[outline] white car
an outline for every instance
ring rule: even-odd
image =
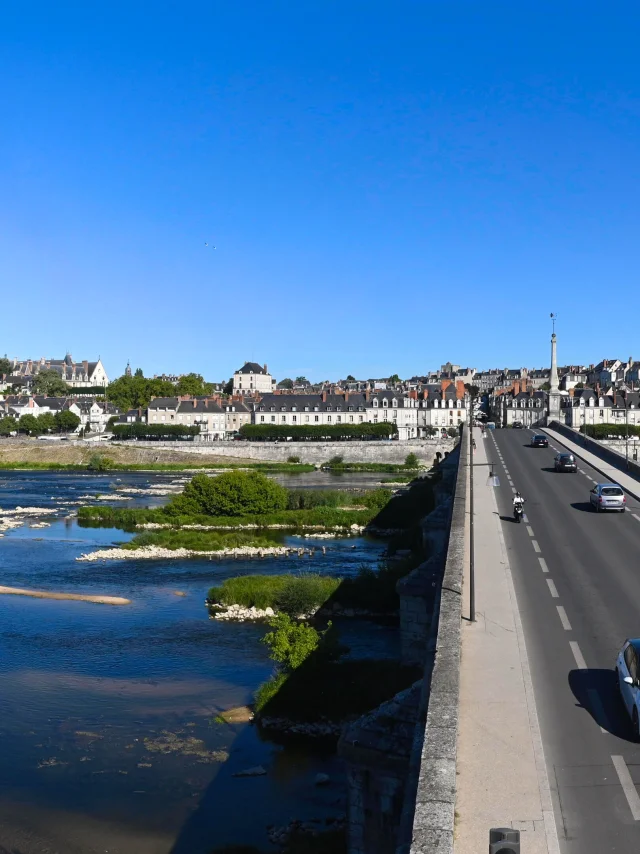
[[[616,661],[616,680],[623,703],[632,722],[634,741],[640,741],[640,714],[639,710],[640,700],[640,639],[630,639],[625,641]]]
[[[598,484],[590,491],[590,504],[597,512],[613,510],[625,513],[626,502],[626,498],[622,489],[619,485],[610,483]]]

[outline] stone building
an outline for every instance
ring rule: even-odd
[[[246,362],[244,366],[236,371],[233,378],[233,395],[243,395],[267,394],[275,391],[276,385],[276,380],[269,374],[266,363],[262,368],[259,364],[252,362]]]
[[[151,425],[167,425],[200,426],[199,439],[203,441],[224,440],[226,433],[226,423],[225,412],[217,399],[206,398],[166,397],[153,399],[148,405],[147,414],[147,423]]]
[[[6,386],[19,385],[29,388],[35,377],[41,370],[52,370],[59,374],[62,380],[72,388],[77,387],[104,386],[108,385],[109,380],[100,358],[96,362],[84,361],[76,362],[68,352],[63,360],[41,358],[37,360],[12,360],[12,373],[6,379]]]

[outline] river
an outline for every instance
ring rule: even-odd
[[[324,822],[345,813],[343,770],[330,749],[306,745],[279,745],[263,739],[252,724],[216,724],[217,713],[249,703],[257,687],[273,670],[261,639],[265,627],[211,620],[203,603],[209,586],[239,573],[313,570],[344,575],[377,560],[384,545],[366,538],[319,541],[316,557],[251,560],[200,560],[75,562],[81,553],[129,538],[123,531],[80,527],[69,515],[79,503],[103,502],[96,495],[127,497],[118,506],[154,505],[166,498],[124,490],[175,489],[183,478],[179,475],[18,472],[0,473],[0,506],[5,510],[25,506],[57,509],[47,528],[19,527],[6,532],[0,540],[0,584],[45,590],[125,596],[133,603],[123,607],[0,596],[0,845],[17,854],[208,854],[217,846],[246,844],[268,849],[266,827],[286,825],[294,818]],[[341,636],[355,655],[397,655],[397,630],[367,621],[341,622]],[[261,764],[267,770],[265,776],[233,777],[235,773]],[[298,483],[302,486],[330,485],[335,482],[320,474]],[[348,486],[374,486],[376,477],[349,479]],[[315,786],[317,773],[329,774],[329,785]]]

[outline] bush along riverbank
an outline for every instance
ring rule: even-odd
[[[347,650],[341,645],[335,627],[329,622],[325,630],[320,631],[307,622],[299,622],[282,613],[269,620],[270,630],[263,639],[277,668],[273,676],[257,690],[255,701],[255,719],[262,728],[305,737],[337,738],[344,723],[365,713],[417,681],[421,675],[419,668],[405,667],[391,659],[340,660]]]
[[[302,619],[312,616],[342,616],[351,617],[392,616],[398,613],[399,601],[395,584],[425,558],[424,552],[418,550],[409,555],[381,563],[376,569],[363,565],[355,576],[347,578],[333,577],[310,573],[275,575],[248,575],[228,579],[219,586],[210,588],[206,602],[212,617],[216,619],[241,621],[269,619],[277,613],[283,613],[293,618]]]
[[[391,497],[391,491],[382,489],[364,491],[312,490],[288,490],[260,473],[235,471],[212,477],[197,474],[179,495],[173,498],[163,507],[153,509],[86,506],[78,509],[78,518],[81,525],[88,526],[114,527],[130,531],[142,528],[188,529],[214,531],[269,528],[297,531],[359,532],[375,518]],[[166,534],[157,540],[169,548],[170,541],[178,539],[176,534]],[[137,539],[133,541],[133,548],[141,546]]]

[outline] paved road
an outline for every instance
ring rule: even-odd
[[[628,512],[597,514],[589,509],[589,489],[603,477],[580,461],[578,474],[553,472],[553,458],[558,450],[529,448],[531,431],[497,430],[486,437],[488,458],[496,462],[498,505],[521,612],[563,854],[625,854],[640,851],[640,746],[632,743],[630,725],[616,693],[614,670],[616,654],[626,636],[640,636],[640,505],[627,495]],[[526,522],[519,525],[511,520],[512,489],[516,488],[526,497]],[[549,444],[565,450],[554,438]],[[486,477],[479,468],[475,477]]]

